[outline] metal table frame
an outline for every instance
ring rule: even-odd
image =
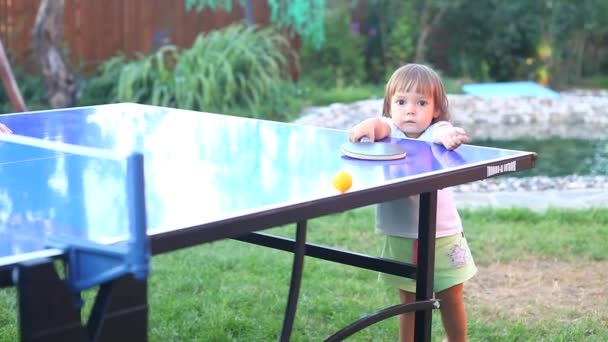
[[[191,227],[150,235],[151,251],[153,255],[227,238],[232,238],[294,253],[290,290],[280,340],[289,341],[296,312],[305,255],[352,266],[404,276],[416,279],[417,285],[416,302],[404,305],[397,305],[367,316],[340,330],[326,340],[339,341],[376,322],[406,312],[416,311],[415,330],[415,341],[430,341],[432,310],[440,304],[432,299],[437,189],[488,178],[488,168],[515,162],[517,171],[535,167],[536,153],[526,153],[514,156],[440,173],[432,173],[427,176],[355,191],[327,198],[294,204]],[[147,281],[135,279],[127,275],[100,285],[92,312],[84,325],[81,320],[81,305],[79,295],[68,289],[56,266],[56,258],[44,258],[36,261],[23,262],[10,270],[0,270],[0,286],[17,286],[18,294],[21,338],[26,341],[77,340],[133,340],[140,341],[147,340]],[[418,264],[413,265],[306,243],[306,220],[417,194],[420,194],[420,208]],[[266,229],[296,222],[296,240],[287,239],[257,232]],[[60,255],[65,261],[66,255]]]
[[[159,254],[224,238],[230,238],[294,253],[291,282],[280,341],[289,341],[291,335],[301,281],[304,257],[308,256],[375,271],[379,271],[415,279],[417,285],[416,302],[408,304],[394,306],[369,315],[341,329],[326,340],[339,341],[378,321],[407,312],[415,311],[415,341],[430,341],[432,317],[432,309],[439,308],[440,302],[433,299],[433,289],[436,211],[437,201],[437,190],[448,187],[488,178],[488,168],[495,168],[505,164],[516,165],[516,169],[508,172],[520,171],[534,167],[537,155],[531,152],[525,154],[470,166],[463,168],[397,183],[388,184],[351,193],[347,192],[336,197],[307,202],[207,224],[202,227],[195,227],[158,234],[152,236],[152,254]],[[319,245],[306,243],[306,220],[418,194],[420,195],[418,264],[416,265],[334,249]],[[260,230],[290,224],[296,222],[296,239],[291,239],[255,232]]]

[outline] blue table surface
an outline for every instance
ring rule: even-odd
[[[361,161],[342,156],[340,146],[348,140],[346,131],[127,103],[2,115],[0,121],[8,126],[18,135],[126,153],[136,151],[144,153],[147,209],[149,232],[154,233],[189,227],[228,218],[317,199],[341,195],[332,185],[332,178],[339,170],[347,170],[353,177],[353,187],[348,191],[356,191],[393,182],[399,182],[528,153],[526,152],[463,145],[455,151],[448,151],[439,145],[411,139],[388,139],[403,145],[407,152],[407,158],[394,161]],[[43,249],[49,239],[58,235],[76,236],[101,242],[126,235],[127,213],[124,191],[125,171],[121,162],[59,152],[0,141],[0,265],[2,258]]]

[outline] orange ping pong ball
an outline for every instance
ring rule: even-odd
[[[334,187],[339,191],[342,193],[346,192],[352,185],[352,177],[348,172],[344,171],[340,171],[335,174],[335,175],[332,182]]]

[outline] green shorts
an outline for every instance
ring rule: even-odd
[[[463,233],[445,237],[437,238],[435,244],[434,292],[445,290],[457,284],[463,283],[474,276],[477,270],[466,240]],[[414,249],[415,239],[391,236],[387,236],[382,253],[383,258],[390,259],[403,262],[414,263]],[[378,279],[388,284],[406,291],[414,293],[416,289],[416,284],[415,280],[384,273],[380,273]]]

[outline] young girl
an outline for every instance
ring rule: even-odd
[[[349,139],[354,142],[366,136],[372,141],[387,137],[412,138],[425,140],[441,144],[451,151],[469,140],[463,128],[453,127],[448,121],[448,102],[443,85],[437,73],[427,66],[416,64],[408,64],[396,70],[386,84],[383,113],[383,117],[367,119],[353,127],[350,132]],[[463,294],[463,283],[474,275],[477,270],[469,250],[463,231],[460,217],[456,209],[451,190],[448,188],[437,191],[436,242],[434,284],[435,297],[441,301],[440,309],[443,325],[449,342],[466,341],[467,325]],[[407,223],[418,222],[419,195],[411,197],[379,204],[376,209],[376,231],[386,236],[382,256],[390,259],[414,263],[418,225]],[[411,279],[381,273],[379,279],[398,288],[401,304],[415,301],[416,283]],[[399,327],[400,341],[413,341],[414,325],[414,313],[406,313],[399,316]]]
[[[4,133],[11,134],[12,132],[12,130],[5,125],[1,123],[0,124],[0,133]]]

